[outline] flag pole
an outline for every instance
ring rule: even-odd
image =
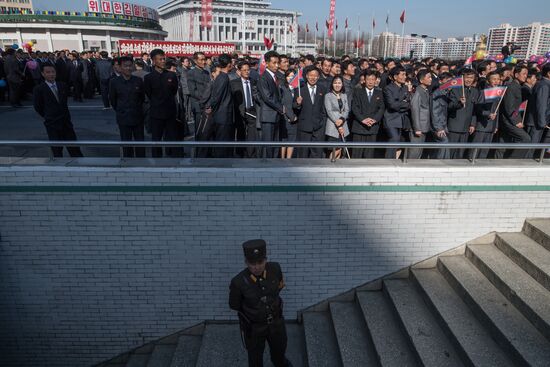
[[[335,25],[334,24],[332,25],[333,29],[334,36],[333,41],[334,41],[333,50],[333,57],[336,57],[336,43],[337,39],[336,35],[337,31],[335,28]]]
[[[242,21],[242,36],[243,34],[242,43],[242,54],[244,55],[246,52],[246,39],[245,35],[246,29],[246,9],[245,0],[243,0],[242,6],[243,4]]]
[[[348,36],[348,28],[346,28],[345,31],[345,43],[344,54],[347,54],[347,50]]]
[[[465,86],[464,79],[464,75],[462,75],[462,84],[463,98],[466,99],[465,92]]]
[[[499,109],[505,95],[507,91],[508,87],[506,87],[500,100],[498,104],[494,113],[497,113]]]
[[[286,55],[287,53],[287,42],[288,28],[288,24],[286,19],[285,18],[284,25],[284,30],[285,28],[284,37],[284,51]]]
[[[358,14],[357,22],[358,28],[357,32],[356,45],[356,57],[359,57],[359,46],[360,28],[360,14]]]
[[[325,28],[323,32],[323,54],[326,55],[326,26],[323,28]]]
[[[373,10],[372,15],[372,30],[370,35],[369,50],[369,56],[373,57],[373,51],[372,53],[374,46],[374,30],[375,14]]]

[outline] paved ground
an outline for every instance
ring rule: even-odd
[[[100,97],[96,96],[94,100],[89,100],[82,103],[76,103],[70,100],[69,106],[76,133],[79,140],[110,140],[119,141],[119,134],[113,109],[103,111]],[[48,140],[42,118],[33,110],[31,101],[25,100],[23,108],[13,108],[6,102],[0,102],[0,140]],[[10,148],[0,147],[0,156],[7,157],[48,157],[48,148]],[[84,156],[109,157],[118,157],[118,149],[96,148],[83,149]]]

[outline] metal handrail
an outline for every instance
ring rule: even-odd
[[[8,140],[0,142],[0,147],[50,147],[55,146],[78,147],[117,147],[120,151],[120,157],[123,158],[123,147],[154,147],[158,148],[167,147],[173,148],[177,147],[188,148],[246,148],[250,147],[265,148],[280,148],[284,147],[303,148],[350,148],[373,149],[404,149],[404,159],[406,163],[409,149],[466,149],[475,150],[474,157],[477,156],[477,151],[481,149],[492,150],[504,150],[508,149],[519,150],[542,150],[538,162],[543,162],[545,152],[550,149],[550,143],[540,144],[510,143],[417,143],[397,142],[393,143],[383,142],[276,142],[254,141],[234,141],[230,142],[210,141],[176,141],[172,142],[162,141],[61,141]]]

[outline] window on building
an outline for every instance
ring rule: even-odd
[[[270,20],[270,25],[272,26],[276,25],[274,23],[274,20]]]
[[[258,19],[257,23],[258,21],[258,25],[262,25],[262,19]]]
[[[237,23],[237,18],[232,18],[232,23],[235,24]]]

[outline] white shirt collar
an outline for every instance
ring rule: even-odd
[[[276,77],[275,73],[274,73],[268,69],[265,70],[270,74],[273,79],[277,78]]]

